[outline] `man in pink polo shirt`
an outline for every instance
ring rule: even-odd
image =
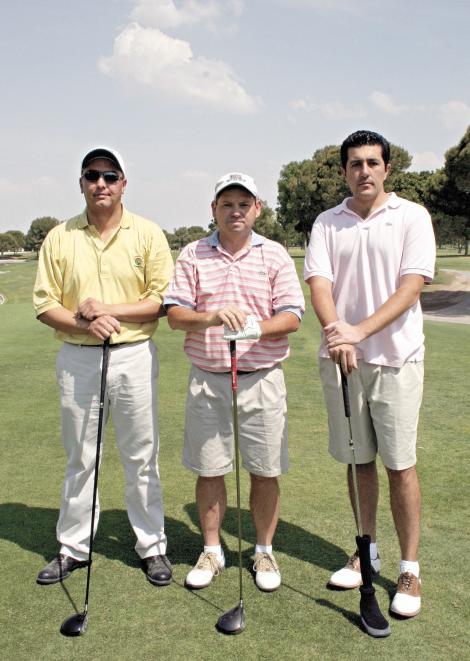
[[[417,615],[421,606],[418,554],[420,507],[420,491],[416,468],[416,436],[419,412],[422,397],[424,345],[423,322],[419,298],[423,284],[432,280],[434,272],[435,244],[431,220],[427,211],[421,206],[385,192],[384,182],[390,171],[390,145],[381,135],[367,131],[357,131],[348,137],[341,146],[342,170],[352,194],[339,205],[320,214],[314,223],[305,261],[304,276],[311,289],[311,301],[323,329],[319,354],[320,372],[328,414],[330,435],[329,450],[334,458],[348,465],[348,482],[353,510],[354,503],[347,428],[341,394],[340,366],[348,376],[351,399],[351,419],[356,459],[363,532],[371,536],[371,558],[373,571],[379,572],[380,566],[376,540],[376,514],[378,501],[377,452],[381,458],[388,474],[391,507],[401,550],[401,560],[397,590],[390,611],[404,617]],[[360,561],[356,550],[344,567],[332,575],[329,582],[336,587],[351,588],[361,585]]]
[[[249,337],[237,343],[239,377],[238,382],[239,438],[243,466],[249,471],[251,480],[250,506],[256,530],[254,565],[257,586],[266,592],[279,588],[281,576],[272,552],[272,540],[277,526],[280,502],[278,476],[288,470],[286,392],[281,363],[289,354],[287,334],[297,330],[304,310],[304,300],[293,262],[281,245],[256,234],[252,228],[262,209],[254,179],[242,173],[228,173],[217,182],[211,209],[218,229],[210,236],[190,244],[183,249],[176,263],[174,276],[164,301],[168,309],[168,322],[172,328],[186,331],[185,351],[192,364],[188,387],[183,464],[197,474],[196,499],[204,540],[204,548],[195,566],[186,577],[186,585],[192,588],[205,588],[226,565],[220,541],[220,531],[227,505],[224,475],[233,469],[233,442],[229,343],[224,338],[224,328],[239,332],[239,338]]]

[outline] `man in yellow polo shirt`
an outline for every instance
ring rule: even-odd
[[[61,546],[59,553],[38,575],[36,582],[47,585],[63,580],[74,570],[87,565],[99,404],[102,346],[105,339],[110,338],[109,363],[104,411],[105,421],[111,411],[118,446],[125,473],[128,517],[137,539],[135,548],[148,579],[153,585],[166,585],[171,582],[172,568],[166,556],[166,540],[158,464],[158,444],[157,391],[158,361],[157,350],[151,338],[157,326],[164,293],[173,272],[173,262],[166,238],[157,225],[126,210],[120,202],[127,183],[123,159],[114,149],[98,146],[83,157],[79,183],[87,206],[83,213],[57,226],[48,234],[41,249],[34,293],[34,306],[39,320],[55,329],[57,338],[64,342],[57,359],[57,376],[61,394],[62,438],[68,459],[56,536]]]

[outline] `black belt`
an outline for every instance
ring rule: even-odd
[[[252,374],[258,371],[259,370],[255,370],[247,371],[237,370],[237,375],[243,375]],[[231,371],[227,371],[225,372],[222,373],[231,374]]]
[[[244,375],[253,374],[259,371],[260,370],[251,370],[249,371],[237,370],[237,375]],[[224,371],[220,372],[211,371],[209,370],[205,370],[201,368],[197,368],[202,371],[209,372],[207,373],[214,374],[231,374],[231,370]]]
[[[78,344],[65,341],[65,343],[66,343],[72,346],[75,346],[83,348],[88,348],[101,349],[103,346],[103,344],[92,345],[84,344]],[[121,342],[123,343],[118,343],[110,344],[109,347],[111,349],[118,347],[129,346],[135,344],[137,344],[137,342]]]

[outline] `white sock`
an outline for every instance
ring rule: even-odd
[[[409,572],[413,574],[417,577],[419,577],[419,562],[417,561],[413,561],[401,560],[400,565],[400,574],[405,572]]]
[[[377,543],[371,542],[370,545],[370,556],[371,560],[373,560],[377,559],[378,555],[378,552]]]
[[[224,563],[225,560],[223,551],[221,545],[219,544],[220,545],[216,545],[210,546],[204,545],[204,553],[214,553],[217,557],[218,561]]]
[[[255,549],[255,554],[258,553],[265,553],[272,554],[272,545],[264,545],[256,544]]]

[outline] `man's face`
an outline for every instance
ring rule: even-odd
[[[382,149],[380,145],[365,145],[358,147],[350,147],[348,150],[348,158],[346,166],[343,172],[353,197],[358,200],[366,202],[375,200],[378,196],[384,192],[384,182],[388,175],[390,170],[390,164],[385,165],[382,155]]]
[[[113,163],[103,158],[98,158],[90,162],[83,171],[93,170],[101,172],[114,172],[119,175],[119,180],[115,183],[107,183],[102,176],[95,182],[90,182],[82,175],[79,181],[81,191],[85,198],[87,206],[90,210],[102,211],[107,209],[112,211],[121,201],[121,197],[126,187],[127,181],[123,175]]]
[[[233,237],[239,235],[249,234],[256,220],[260,215],[262,206],[260,201],[255,199],[256,198],[245,189],[238,187],[222,191],[217,200],[212,202],[212,208],[213,216],[217,224],[219,231],[222,236]]]

